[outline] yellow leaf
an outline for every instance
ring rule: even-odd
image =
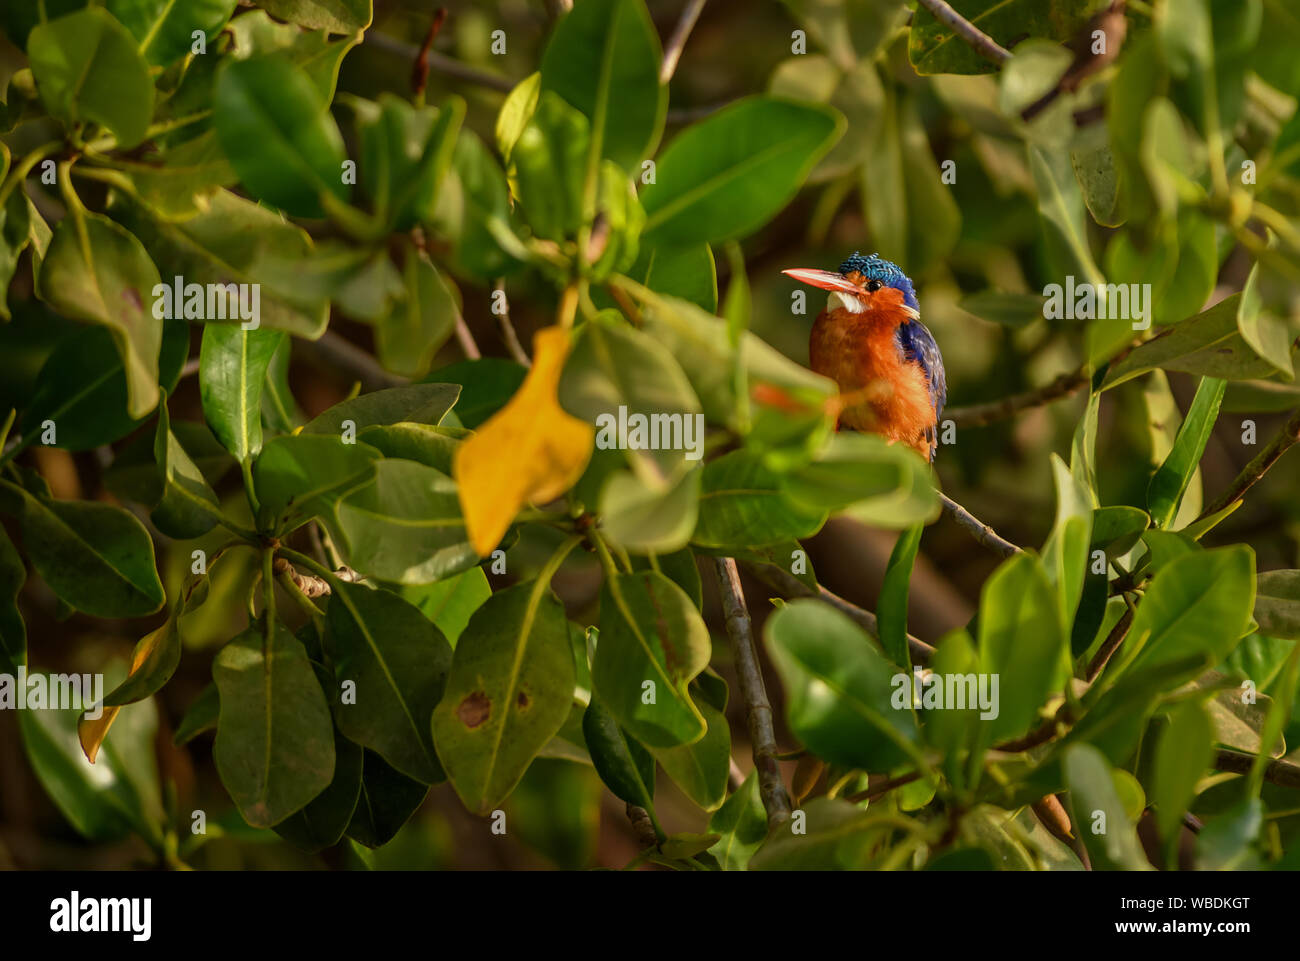
[[[545,503],[568,491],[585,470],[593,449],[594,427],[566,413],[558,403],[557,388],[570,343],[569,332],[559,327],[547,327],[535,333],[532,369],[512,399],[456,450],[453,468],[470,542],[480,556],[487,556],[501,539],[520,509],[529,502]]]
[[[93,720],[83,716],[78,722],[78,736],[84,753],[90,763],[95,763],[99,751],[112,725],[121,709],[120,706],[102,707],[101,716]],[[151,655],[167,641],[169,631],[175,627],[170,617],[162,626],[142,639],[137,645],[134,651],[128,678],[135,675],[149,659]]]

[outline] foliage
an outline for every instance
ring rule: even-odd
[[[1059,84],[1073,42],[1104,2],[953,3],[1013,54],[995,65],[925,11],[894,0],[770,4],[764,87],[684,123],[661,76],[661,31],[642,0],[577,0],[505,97],[434,81],[409,99],[346,71],[375,27],[370,3],[60,3],[6,5],[0,23],[15,49],[0,126],[0,349],[4,451],[0,458],[0,673],[57,662],[51,618],[32,610],[51,593],[60,615],[139,640],[100,717],[77,712],[26,712],[20,730],[30,766],[73,829],[94,842],[135,834],[166,864],[201,858],[210,839],[279,837],[311,854],[341,845],[350,863],[397,864],[397,833],[418,845],[416,810],[443,783],[487,826],[498,813],[555,864],[591,864],[600,783],[646,816],[654,837],[637,858],[679,869],[920,867],[950,859],[1038,868],[1294,866],[1300,814],[1264,768],[1294,742],[1300,606],[1293,482],[1287,534],[1255,550],[1223,509],[1204,515],[1202,459],[1231,416],[1293,408],[1300,266],[1300,20],[1277,0],[1158,0],[1129,11],[1121,49],[1027,121],[1021,112]],[[948,357],[955,404],[1012,395],[1049,372],[1078,368],[1088,396],[1076,421],[1040,418],[1032,449],[1007,458],[1009,431],[961,426],[937,456],[951,487],[1006,492],[1026,509],[999,515],[1040,549],[962,567],[979,611],[938,640],[928,671],[1000,679],[995,712],[898,697],[898,679],[914,676],[907,621],[939,506],[936,474],[908,450],[836,430],[836,385],[806,370],[794,335],[765,248],[793,235],[801,256],[832,265],[841,246],[874,249],[906,266]],[[796,832],[756,776],[729,784],[749,705],[698,575],[726,555],[787,586],[759,636],[784,733],[807,754],[795,777]],[[805,546],[829,521],[902,532],[883,575],[878,638],[864,621],[818,600]],[[321,336],[368,328],[385,374],[325,406],[296,372]],[[516,317],[550,315],[516,359],[459,357],[458,328],[508,288]],[[209,750],[237,817],[207,789],[192,807],[215,813],[199,835],[148,745],[161,724],[181,753]],[[1051,315],[1038,291],[1069,277],[1118,297],[1120,284],[1149,284],[1148,330],[1129,315]],[[706,434],[659,450],[600,440],[619,411]],[[181,284],[255,286],[258,322],[194,301]],[[1030,804],[1068,794],[1073,846],[1027,821]],[[169,684],[183,662],[203,665],[184,716]],[[104,493],[68,487],[53,466],[75,464],[102,475]],[[558,572],[600,581],[584,602],[552,589]],[[1189,812],[1205,824],[1191,856],[1178,854]],[[1212,773],[1227,749],[1246,757],[1234,775]],[[193,339],[198,403],[184,399]]]

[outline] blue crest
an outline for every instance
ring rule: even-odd
[[[875,252],[868,257],[856,252],[838,267],[841,274],[857,271],[867,278],[880,281],[884,285],[896,289],[903,293],[905,305],[919,310],[919,306],[912,283],[905,273],[896,264],[880,258]]]

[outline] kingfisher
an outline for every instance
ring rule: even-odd
[[[833,271],[814,269],[786,269],[783,273],[799,281],[830,292],[826,307],[815,320],[810,339],[810,367],[839,384],[842,406],[838,420],[838,427],[879,434],[891,442],[906,444],[932,463],[937,449],[937,426],[946,398],[946,378],[941,354],[933,335],[919,320],[919,307],[912,282],[897,265],[874,254],[866,257],[856,252]]]

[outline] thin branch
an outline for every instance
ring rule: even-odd
[[[1276,436],[1251,460],[1227,489],[1200,513],[1198,520],[1211,516],[1241,499],[1250,488],[1254,486],[1288,449],[1300,441],[1300,409],[1297,409]]]
[[[869,785],[867,789],[846,797],[845,800],[851,803],[858,803],[869,800],[874,801],[893,790],[917,780],[922,776],[916,771],[884,780],[873,786]]]
[[[510,318],[507,299],[504,294],[504,280],[498,279],[494,284],[492,299],[494,306],[499,294],[503,307],[501,312],[497,315],[503,338],[508,350],[514,359],[525,367],[531,367],[532,363],[521,343],[515,330]]]
[[[776,758],[778,751],[773,723],[773,711],[767,695],[736,563],[733,558],[714,558],[715,569],[741,694],[745,707],[760,795],[766,812],[769,831],[789,820],[791,812],[790,801]]]
[[[667,84],[675,72],[682,50],[704,7],[707,0],[689,0],[680,17],[672,35],[664,51],[660,77],[660,84]]]
[[[1083,369],[1077,369],[1059,376],[1047,385],[992,402],[953,408],[944,411],[943,420],[952,420],[958,427],[980,426],[1008,418],[1021,411],[1045,405],[1072,395],[1089,382],[1087,374]]]
[[[447,76],[480,86],[504,92],[510,91],[516,84],[509,79],[474,67],[430,50],[427,54],[427,63],[429,68]],[[414,62],[420,57],[420,48],[377,32],[367,30],[363,43]]]
[[[1268,764],[1264,772],[1264,779],[1279,786],[1290,788],[1300,788],[1300,765],[1283,759],[1275,759]],[[1221,749],[1216,752],[1213,766],[1215,770],[1240,774],[1249,774],[1255,759],[1253,755]]]
[[[848,601],[821,585],[814,591],[793,575],[776,565],[748,563],[746,567],[759,579],[787,599],[817,598],[845,614],[874,638],[879,638],[879,627],[876,615]],[[934,647],[908,633],[907,638],[911,660],[915,664],[927,664],[935,651]]]
[[[968,531],[977,542],[1001,557],[1005,558],[1021,552],[1021,548],[1003,538],[990,526],[981,521],[955,501],[943,493],[938,493],[945,513],[952,517],[958,524]]]
[[[950,27],[970,46],[980,55],[993,62],[1000,65],[1011,58],[1011,53],[963,17],[947,3],[942,0],[917,0],[920,4],[928,9],[936,19]]]
[[[481,359],[482,354],[459,308],[453,304],[453,308],[455,320],[455,334],[463,352],[468,359]]]
[[[405,385],[409,380],[390,373],[365,351],[333,331],[326,331],[317,341],[302,341],[308,351],[315,354],[330,365],[343,371],[360,382],[364,390],[371,391]]]
[[[1123,641],[1133,620],[1133,612],[1131,606],[1125,612],[1102,643],[1087,670],[1086,678],[1090,683],[1101,673],[1111,657]]]

